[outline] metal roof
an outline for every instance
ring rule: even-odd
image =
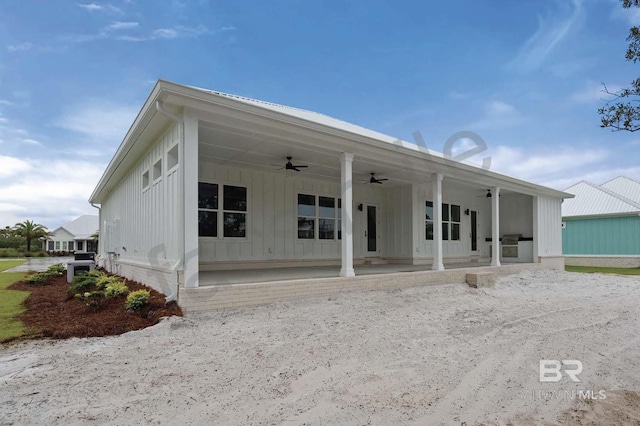
[[[59,229],[63,229],[72,234],[75,239],[88,239],[99,230],[99,219],[97,215],[83,215],[72,221],[62,226],[54,231],[55,232],[59,230]]]
[[[620,176],[605,183],[600,186],[607,189],[608,189],[636,203],[640,203],[640,182],[637,181],[624,176]]]
[[[388,154],[397,160],[398,153],[406,158],[417,159],[423,169],[429,165],[433,173],[437,172],[460,179],[482,181],[481,185],[488,187],[494,185],[532,195],[545,195],[560,198],[569,198],[570,194],[515,178],[459,161],[444,155],[409,142],[315,112],[220,92],[159,80],[152,91],[90,197],[91,203],[101,203],[144,153],[153,140],[152,135],[165,126],[169,119],[164,114],[156,114],[157,102],[167,103],[176,110],[187,106],[202,109],[224,108],[225,112],[252,118],[271,119],[283,126],[296,126],[300,129],[323,133],[341,143],[354,145],[361,149],[374,148],[376,155]],[[286,117],[292,120],[282,120]]]
[[[608,188],[585,181],[582,181],[564,191],[575,195],[574,199],[565,199],[562,205],[562,217],[590,216],[619,215],[629,213],[640,213],[640,203],[619,194]]]

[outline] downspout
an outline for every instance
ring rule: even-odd
[[[172,274],[175,286],[171,295],[166,296],[165,302],[178,301],[179,283],[179,279],[178,272],[181,266],[184,270],[185,245],[184,241],[185,227],[183,215],[184,215],[184,127],[182,124],[180,131],[180,142],[181,150],[179,157],[182,188],[182,195],[180,198],[179,218],[182,225],[182,238],[180,238],[181,251],[181,257],[172,268]],[[161,101],[156,100],[155,105],[157,111],[170,119],[175,123],[179,125],[181,121],[181,118],[167,111]]]
[[[101,215],[101,206],[97,205],[90,201],[90,205],[95,208],[98,209],[99,215],[98,213],[99,219],[98,237],[99,245],[102,239],[100,238],[101,220],[102,220]],[[100,250],[97,251],[99,252],[95,254],[98,259],[98,263],[100,259]],[[89,241],[85,241],[85,245],[87,245]],[[86,250],[86,246],[84,251],[89,251],[87,250]],[[99,246],[97,248],[99,249]],[[104,265],[101,266],[104,267]]]

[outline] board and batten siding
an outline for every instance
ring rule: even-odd
[[[564,254],[569,255],[640,255],[640,216],[634,216],[589,218],[579,219],[564,219],[565,227],[562,232]]]
[[[181,259],[179,239],[181,222],[180,210],[180,183],[179,162],[169,169],[168,152],[181,142],[181,124],[174,124],[163,134],[125,178],[117,186],[101,206],[101,214],[100,235],[106,238],[100,238],[101,253],[107,254],[111,252],[116,254],[115,261],[130,262],[153,268],[164,269],[170,268]],[[154,180],[154,166],[161,162],[161,176]],[[143,174],[149,172],[148,187],[143,186]],[[105,235],[110,231],[112,227],[110,236]]]
[[[199,237],[200,263],[204,265],[219,262],[293,260],[339,260],[341,255],[341,240],[306,240],[297,238],[297,194],[304,194],[340,198],[340,182],[309,179],[291,173],[281,172],[276,173],[232,167],[214,165],[206,161],[201,161],[199,169],[199,181],[213,184],[241,186],[247,188],[247,221],[245,238]],[[380,256],[386,256],[388,204],[388,189],[376,187],[373,191],[370,186],[357,184],[354,188],[354,256],[364,257],[364,239],[365,213],[357,210],[358,204],[375,203],[380,209],[379,230],[381,247]]]
[[[562,257],[562,224],[561,211],[562,199],[546,196],[538,196],[533,199],[534,262],[536,257]]]

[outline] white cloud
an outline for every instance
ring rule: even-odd
[[[102,10],[103,8],[103,6],[93,3],[89,3],[87,4],[78,4],[78,6],[87,10],[92,11]]]
[[[22,142],[30,145],[42,146],[42,143],[34,139],[28,138],[24,138],[26,139],[22,139]]]
[[[482,117],[468,126],[470,129],[475,130],[492,129],[510,127],[520,123],[523,121],[522,115],[515,106],[500,100],[492,100],[485,103]]]
[[[555,11],[545,18],[538,16],[538,28],[521,47],[517,55],[509,64],[510,67],[521,70],[528,71],[534,70],[540,67],[546,58],[567,35],[573,27],[577,25],[582,19],[584,15],[584,11],[582,5],[583,0],[573,0],[571,3],[573,7],[569,16],[557,18],[562,14]],[[569,3],[556,2],[557,4],[564,5]]]
[[[491,158],[491,170],[518,178],[561,189],[565,188],[578,181],[584,179],[584,176],[599,171],[609,176],[612,164],[609,151],[599,148],[566,147],[553,150],[548,147],[543,148],[535,147],[528,149],[521,147],[499,146],[494,149],[490,149],[488,154]]]
[[[234,31],[236,30],[236,27],[232,25],[228,25],[221,27],[219,31],[221,32]]]
[[[120,105],[97,100],[90,100],[70,110],[55,122],[57,126],[83,135],[93,142],[99,142],[106,143],[117,146],[122,140],[137,115],[139,107],[130,105]]]
[[[178,32],[174,29],[158,29],[153,32],[153,36],[157,38],[175,38],[178,36]]]
[[[12,102],[4,99],[0,99],[0,105],[11,106],[16,105]]]
[[[115,13],[119,13],[119,14],[123,13],[121,9],[111,4],[101,5],[94,3],[79,3],[78,6],[90,12],[99,11]]]
[[[18,158],[7,156],[0,155],[0,178],[4,178],[28,171],[30,167],[29,163]]]
[[[2,220],[1,226],[10,225],[28,219],[43,223],[51,229],[61,225],[66,221],[82,214],[96,214],[96,210],[89,205],[87,201],[101,175],[105,165],[79,161],[75,158],[70,160],[24,159],[14,157],[0,156],[0,216]],[[12,167],[12,175],[7,174],[5,165]]]
[[[29,50],[33,48],[33,44],[29,42],[24,42],[14,45],[8,45],[7,48],[8,51],[13,52],[25,51]]]
[[[107,26],[107,29],[112,30],[123,30],[130,29],[138,27],[139,23],[137,22],[126,22],[116,21]]]

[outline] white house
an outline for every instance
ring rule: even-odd
[[[236,282],[285,268],[306,272],[305,279],[312,279],[315,273],[329,274],[344,287],[363,264],[384,264],[412,270],[423,269],[441,271],[457,264],[494,265],[513,261],[562,269],[561,202],[572,195],[463,163],[409,143],[314,112],[158,80],[90,198],[90,202],[100,206],[100,262],[109,270],[140,281],[171,295],[193,294],[194,289],[219,285],[235,271]],[[490,243],[507,234],[515,235],[505,246]]]
[[[53,236],[47,239],[43,243],[43,248],[48,252],[59,251],[71,252],[78,251],[91,251],[95,252],[97,249],[97,242],[94,237],[99,227],[99,217],[96,215],[84,215],[56,229],[52,232]]]

